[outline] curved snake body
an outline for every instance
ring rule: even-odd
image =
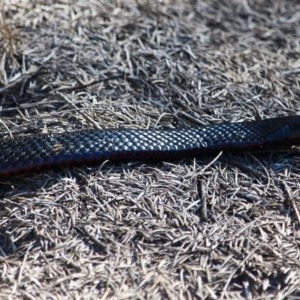
[[[8,176],[59,168],[65,166],[74,166],[87,163],[100,163],[105,161],[154,160],[168,160],[176,158],[190,157],[213,153],[220,151],[247,151],[263,149],[271,150],[278,147],[295,145],[300,142],[300,116],[291,116],[257,121],[238,123],[231,123],[163,130],[124,129],[106,130],[85,130],[77,132],[70,132],[59,134],[38,135],[11,139],[4,139],[0,146],[0,176]]]

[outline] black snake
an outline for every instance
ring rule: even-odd
[[[279,147],[297,145],[300,141],[300,116],[290,116],[249,122],[220,124],[163,130],[125,129],[101,130],[84,130],[76,132],[68,132],[60,134],[44,134],[27,137],[3,139],[0,148],[0,176],[10,176],[58,168],[65,166],[76,166],[82,164],[100,163],[107,160],[112,161],[155,160],[168,160],[176,158],[191,157],[223,151],[247,151],[263,149],[271,150]]]

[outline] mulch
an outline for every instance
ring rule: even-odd
[[[287,149],[278,152],[221,154],[174,161],[111,163],[0,179],[0,299],[293,299],[300,299],[300,231],[300,161],[297,149]],[[260,119],[300,113],[300,5],[298,1],[228,0],[169,0],[157,1],[65,0],[55,1],[5,0],[0,6],[0,102],[1,108],[0,129],[3,139],[40,133],[74,131],[86,128],[173,128],[185,126]]]

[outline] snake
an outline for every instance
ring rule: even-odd
[[[118,162],[133,161],[150,161],[178,159],[196,157],[206,154],[211,154],[223,151],[241,152],[259,150],[271,151],[275,149],[300,144],[300,115],[293,115],[253,121],[228,123],[223,123],[166,129],[109,129],[105,130],[91,129],[59,133],[43,134],[38,134],[13,138],[3,138],[0,145],[0,177],[16,176],[30,173],[76,166],[87,164],[92,165],[102,163],[106,161]]]

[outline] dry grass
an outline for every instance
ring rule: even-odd
[[[23,299],[124,299],[133,298],[166,299],[285,299],[300,299],[299,225],[300,219],[300,161],[297,155],[284,152],[264,155],[243,154],[234,156],[208,157],[170,163],[164,162],[152,164],[133,163],[67,170],[1,181],[0,197],[0,298]],[[298,1],[227,0],[103,1],[93,0],[51,1],[5,0],[2,5],[0,57],[1,136],[72,130],[89,127],[173,127],[197,123],[205,124],[222,121],[235,121],[299,113],[300,57],[300,6]]]

